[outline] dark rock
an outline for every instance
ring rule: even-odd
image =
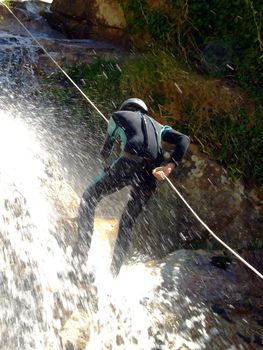
[[[226,270],[232,262],[232,261],[233,260],[226,256],[213,256],[211,259],[211,264],[219,268]]]
[[[232,49],[223,41],[212,41],[214,42],[207,43],[204,49],[204,59],[205,57],[204,64],[205,70],[212,74],[213,75],[220,74],[224,74],[233,70],[234,69],[232,63]],[[232,67],[232,70],[231,69],[230,67]]]
[[[215,162],[208,159],[206,155],[200,153],[195,147],[191,146],[184,160],[171,179],[172,182],[196,213],[217,236],[234,249],[253,249],[253,241],[259,245],[262,240],[261,234],[263,227],[263,218],[259,208],[241,180],[233,180],[223,168]],[[143,254],[160,257],[164,256],[177,249],[222,249],[222,245],[216,241],[192,214],[182,201],[171,188],[168,183],[163,183],[158,186],[156,193],[147,204],[147,209],[142,214],[135,227],[135,248]],[[259,258],[256,264],[260,264]]]
[[[117,346],[120,346],[124,344],[124,342],[123,338],[119,335],[117,335],[116,338],[116,342]]]
[[[218,305],[215,304],[211,306],[212,311],[217,314],[221,316],[223,318],[230,323],[234,323],[233,322],[229,317],[225,309],[222,307]]]
[[[75,18],[81,19],[85,19],[88,14],[89,10],[89,6],[90,1],[76,0],[75,0],[73,5],[72,0],[55,0],[54,2],[53,0],[51,7],[51,11],[55,13],[59,13],[65,16]]]
[[[80,0],[75,1],[73,6],[71,1],[54,0],[51,7],[51,13],[45,13],[45,16],[51,26],[62,32],[70,38],[93,39],[97,39],[109,41],[121,45],[128,46],[129,42],[129,37],[125,31],[127,24],[119,2],[115,1],[110,2],[103,0],[84,1]]]
[[[254,343],[260,346],[261,347],[263,347],[263,337],[260,335],[255,335],[254,338]]]
[[[252,343],[251,342],[251,338],[242,334],[238,332],[237,335],[242,339],[248,344]]]

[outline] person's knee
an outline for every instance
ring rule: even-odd
[[[84,191],[84,192],[82,196],[82,202],[87,203],[91,202],[89,201],[94,201],[94,200],[96,197],[97,196],[95,187],[93,186],[89,187]]]

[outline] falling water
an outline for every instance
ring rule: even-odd
[[[205,325],[208,312],[207,306],[181,294],[179,288],[184,282],[187,271],[180,269],[186,259],[183,252],[178,255],[177,263],[168,269],[169,280],[164,287],[163,264],[154,265],[137,262],[123,267],[117,279],[112,279],[108,271],[114,238],[108,239],[116,229],[116,220],[127,199],[121,192],[110,199],[110,205],[101,205],[98,211],[99,215],[115,216],[115,220],[103,220],[96,226],[89,261],[81,263],[71,258],[72,247],[76,239],[76,226],[79,198],[87,183],[102,167],[98,154],[103,130],[91,133],[85,122],[73,120],[71,109],[64,106],[54,106],[41,92],[38,79],[34,74],[34,65],[37,59],[36,46],[27,38],[0,32],[1,51],[0,92],[0,233],[1,242],[0,265],[0,320],[1,328],[0,349],[10,350],[17,349],[34,350],[59,349],[79,349],[95,350],[118,349],[152,350],[185,349],[206,349],[209,343],[218,333],[218,329]],[[214,349],[225,348],[221,343]],[[73,335],[74,328],[77,334]]]
[[[63,349],[61,332],[66,319],[77,310],[82,310],[88,317],[85,331],[99,334],[98,323],[102,324],[100,313],[94,306],[98,297],[81,268],[77,268],[71,257],[71,245],[74,228],[65,230],[60,222],[64,213],[74,219],[78,198],[65,179],[72,179],[73,175],[68,172],[69,167],[74,172],[78,166],[78,176],[74,183],[83,180],[81,176],[86,170],[86,178],[92,176],[95,168],[101,164],[93,158],[97,141],[95,136],[85,135],[84,125],[73,125],[68,116],[69,111],[65,110],[63,114],[48,102],[33,94],[38,88],[37,80],[33,73],[36,47],[26,38],[4,34],[2,38],[1,61],[1,82],[2,90],[0,108],[0,190],[1,202],[0,230],[2,245],[0,258],[1,274],[1,286],[0,290],[1,308],[0,314],[1,330],[0,349]],[[61,203],[66,206],[67,197],[72,197],[71,205],[75,199],[75,208],[67,207],[63,213],[59,211]],[[110,313],[110,319],[116,316],[115,325],[116,331],[119,317]],[[91,343],[98,341],[99,337],[94,336]],[[109,312],[111,302],[105,302]],[[141,327],[138,323],[137,331],[141,333]],[[62,194],[64,199],[58,198]]]
[[[1,302],[0,318],[1,326],[0,349],[61,349],[61,341],[59,331],[67,316],[76,309],[80,302],[83,306],[89,298],[88,293],[72,282],[69,276],[76,273],[71,261],[69,246],[64,233],[58,222],[62,215],[58,211],[60,193],[70,196],[70,186],[65,187],[58,163],[59,154],[63,151],[58,149],[54,152],[55,143],[54,129],[56,125],[54,108],[49,107],[33,94],[38,89],[37,80],[33,73],[36,48],[27,38],[1,33],[1,63],[0,82],[1,86],[0,107],[0,202],[1,210],[0,220],[1,250],[0,258],[1,280],[0,296]],[[73,211],[69,207],[68,216]],[[51,154],[51,147],[55,155]]]
[[[7,109],[0,105],[0,183],[1,207],[0,228],[2,245],[0,267],[1,265],[1,309],[0,313],[1,335],[0,349],[63,349],[63,326],[67,318],[78,310],[85,313],[86,331],[91,337],[86,349],[111,349],[114,345],[124,349],[154,349],[157,335],[153,327],[151,314],[145,306],[148,299],[154,299],[154,288],[160,284],[160,275],[147,270],[143,264],[136,264],[129,267],[125,267],[116,281],[108,277],[107,265],[110,261],[111,250],[100,241],[93,243],[91,259],[97,270],[97,292],[87,278],[85,269],[77,268],[72,261],[69,235],[74,234],[74,230],[65,232],[58,223],[61,218],[57,206],[58,191],[72,195],[57,167],[57,160],[45,147],[47,141],[53,143],[53,138],[41,140],[49,134],[38,129],[42,122],[36,121],[32,106],[29,110],[24,109],[23,104],[18,102],[17,106]],[[171,340],[159,339],[164,346],[166,341]],[[50,111],[45,110],[47,116]]]

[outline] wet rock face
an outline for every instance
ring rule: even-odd
[[[71,1],[67,0],[54,0],[51,7],[52,14],[47,14],[48,22],[72,38],[81,38],[102,39],[121,44],[126,44],[127,40],[127,37],[125,33],[126,21],[120,5],[118,1],[98,0],[88,1],[80,0],[76,0],[73,6]]]
[[[68,39],[60,32],[51,28],[47,21],[39,14],[48,10],[48,6],[40,2],[25,1],[27,2],[12,2],[12,10],[18,18],[35,37],[42,46],[47,50],[51,57],[57,61],[61,66],[65,66],[75,64],[91,64],[98,56],[98,55],[107,59],[113,56],[116,57],[120,54],[121,50],[111,43],[92,40],[78,40]],[[16,84],[19,76],[21,81],[25,82],[27,78],[31,79],[32,73],[38,75],[49,75],[57,68],[54,63],[39,47],[32,39],[17,20],[2,6],[0,6],[0,22],[1,68],[5,73],[1,75],[0,82]]]
[[[163,280],[160,291],[154,300],[155,305],[154,310],[160,309],[161,302],[157,302],[161,294],[166,295],[163,314],[168,316],[168,311],[172,312],[173,317],[177,316],[177,332],[185,333],[193,339],[198,340],[199,345],[203,343],[202,348],[211,349],[229,348],[227,346],[241,347],[245,349],[257,349],[262,337],[258,339],[257,335],[262,333],[262,328],[260,324],[262,308],[262,300],[261,295],[262,281],[243,265],[235,260],[225,269],[213,265],[213,257],[222,256],[222,252],[212,252],[181,250],[166,257],[163,261],[158,263],[154,262],[153,267],[160,269]],[[245,257],[254,261],[256,256]],[[262,250],[258,255],[258,259],[262,258]],[[206,333],[208,337],[201,337]],[[249,292],[253,289],[253,295]]]
[[[55,31],[50,27],[45,19],[39,14],[49,11],[49,4],[40,1],[34,2],[28,1],[22,2],[14,1],[10,1],[12,11],[19,20],[24,24],[27,29],[36,35],[40,32],[45,33],[45,37],[52,36],[50,37],[62,38],[61,33]],[[28,37],[28,35],[22,27],[21,25],[13,16],[4,6],[0,6],[0,31],[10,33],[10,35],[21,36]]]
[[[86,16],[88,12],[89,5],[89,1],[78,0],[74,0],[74,5],[71,0],[54,0],[52,4],[51,9],[53,12],[62,14],[62,15],[74,18],[81,19],[85,19]]]
[[[68,0],[56,0],[52,2],[51,10],[55,13],[60,14],[64,16],[78,20],[86,20],[92,24],[101,24],[122,29],[126,28],[126,21],[122,10],[118,2],[111,1],[107,0],[96,0],[90,1],[76,0],[72,6],[72,1]]]
[[[227,349],[259,349],[262,344],[262,313],[263,301],[261,296],[262,281],[240,263],[232,261],[227,268],[218,267],[213,264],[216,258],[225,258],[221,251],[207,252],[201,250],[179,250],[161,260],[149,261],[145,264],[140,263],[132,266],[124,266],[118,279],[103,285],[103,290],[98,289],[94,295],[98,302],[98,306],[92,315],[76,310],[65,323],[60,333],[65,349],[98,349],[105,350],[118,348],[129,349],[212,349],[216,350]],[[262,260],[262,251],[257,257]],[[133,292],[129,293],[131,288]]]
[[[262,247],[262,239],[261,235],[263,224],[261,211],[263,207],[254,198],[241,181],[232,179],[226,171],[217,163],[208,159],[209,158],[191,146],[185,158],[171,180],[175,186],[202,220],[222,239],[234,248],[254,249]],[[188,248],[202,247],[207,248],[217,248],[222,247],[209,234],[207,230],[202,226],[171,188],[167,182],[160,183],[155,194],[139,221],[136,232],[136,248],[150,254],[154,253],[160,256],[181,247]]]

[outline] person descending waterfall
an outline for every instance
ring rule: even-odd
[[[168,177],[178,165],[186,152],[190,142],[189,137],[166,125],[162,125],[149,116],[146,104],[140,98],[130,98],[123,102],[118,111],[114,112],[109,120],[106,138],[100,154],[108,159],[115,144],[119,145],[120,152],[119,157],[112,162],[90,185],[83,194],[80,205],[79,215],[78,241],[74,250],[76,254],[86,255],[90,247],[93,232],[95,209],[99,201],[105,196],[130,185],[131,189],[129,200],[122,214],[119,224],[119,229],[115,244],[111,266],[112,275],[117,276],[130,248],[132,241],[132,228],[139,214],[155,190],[157,180],[164,180],[163,174]]]

